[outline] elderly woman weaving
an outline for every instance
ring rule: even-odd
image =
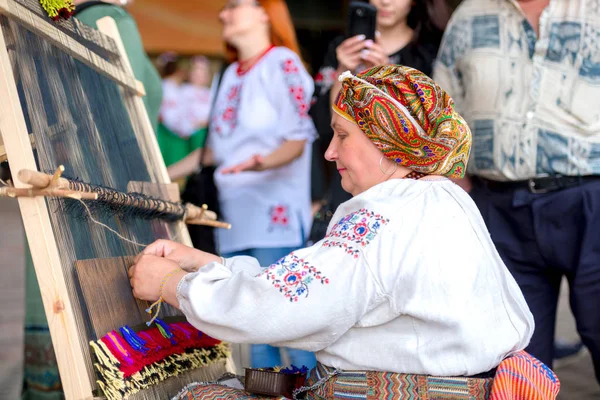
[[[471,143],[469,127],[454,110],[452,99],[428,77],[413,69],[396,66],[375,67],[356,76],[343,74],[343,87],[333,108],[332,126],[335,133],[325,157],[337,165],[344,189],[354,196],[338,208],[325,238],[311,247],[295,251],[267,268],[248,256],[225,259],[164,240],[148,247],[138,258],[130,273],[135,297],[151,301],[161,298],[182,310],[191,324],[215,338],[233,342],[267,343],[315,352],[320,365],[311,372],[309,383],[319,382],[307,395],[333,398],[351,394],[361,398],[408,398],[407,393],[428,393],[438,399],[461,390],[472,399],[488,399],[495,368],[507,357],[527,347],[535,325],[522,294],[494,248],[483,221],[470,197],[448,178],[464,176]],[[398,391],[390,393],[377,392],[387,387],[388,380],[396,380]],[[434,384],[427,376],[464,377],[459,380],[437,380]]]

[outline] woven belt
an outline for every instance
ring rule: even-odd
[[[525,189],[529,190],[532,193],[540,194],[552,192],[569,188],[582,185],[592,181],[600,181],[600,175],[578,176],[571,176],[553,175],[534,178],[526,180],[504,182],[481,179],[489,189],[493,191],[501,191]]]

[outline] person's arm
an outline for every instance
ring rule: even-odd
[[[152,255],[142,255],[130,269],[130,278],[135,296],[141,300],[154,301],[162,294],[163,299],[183,312],[189,322],[198,329],[215,338],[238,343],[263,343],[314,351],[322,350],[354,326],[369,312],[390,299],[380,276],[381,257],[390,254],[389,243],[395,243],[393,231],[384,231],[391,221],[377,213],[360,209],[348,215],[332,228],[329,237],[308,248],[295,251],[267,268],[262,269],[257,261],[250,257],[235,257],[225,260],[216,260],[192,273],[181,272],[181,263]],[[368,236],[356,232],[353,226],[360,226],[369,230]],[[387,317],[394,318],[393,311]],[[161,282],[165,283],[160,293]]]
[[[338,45],[335,50],[336,59],[338,64],[336,71],[336,77],[347,71],[354,73],[360,64],[368,62],[368,60],[370,49],[375,44],[370,40],[366,40],[362,34],[345,40]],[[341,89],[342,83],[336,78],[329,93],[329,106],[331,106],[335,101],[339,92]]]
[[[145,51],[141,37],[136,23],[129,13],[117,6],[113,7],[119,8],[117,13],[111,13],[115,21],[131,66],[135,77],[142,82],[144,75],[148,57]]]
[[[167,169],[170,179],[175,180],[188,176],[198,169],[199,165],[202,148],[198,148],[186,156],[186,157],[174,164],[170,165]],[[214,165],[214,160],[212,151],[207,147],[202,161],[204,166],[209,166]]]
[[[354,258],[339,248],[323,248],[319,245],[314,248],[304,249],[293,253],[256,276],[239,269],[238,273],[217,263],[206,266],[196,273],[185,275],[177,285],[173,282],[169,290],[175,286],[177,290],[177,302],[172,303],[179,307],[194,326],[212,336],[223,340],[241,343],[265,343],[272,344],[294,342],[294,347],[315,351],[325,348],[358,322],[363,315],[385,298],[373,279],[362,257]]]
[[[180,309],[192,325],[211,336],[222,340],[240,343],[261,343],[274,344],[293,343],[295,347],[315,352],[326,347],[353,326],[368,312],[386,299],[382,287],[374,277],[367,260],[352,238],[337,237],[329,246],[321,242],[311,247],[293,252],[268,268],[262,269],[256,260],[250,257],[236,257],[225,260],[226,266],[222,259],[216,260],[192,273],[182,270],[180,262],[150,254],[141,254],[128,272],[134,296],[142,300],[155,301],[160,297],[169,304]]]
[[[307,141],[312,143],[317,133],[313,122],[308,114],[310,101],[314,88],[314,83],[304,68],[298,56],[288,50],[289,54],[283,53],[268,78],[272,83],[270,87],[264,87],[278,106],[279,122],[276,134],[282,141],[281,145],[274,151],[266,155],[256,154],[240,164],[225,168],[221,172],[225,174],[246,171],[261,171],[279,168],[291,163],[302,155]]]
[[[238,173],[244,171],[261,171],[278,168],[285,166],[297,159],[303,154],[306,142],[306,140],[285,140],[283,144],[274,151],[266,156],[255,155],[248,160],[235,166],[224,169],[220,172],[224,174],[233,173]]]

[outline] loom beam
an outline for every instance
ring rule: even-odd
[[[22,182],[31,185],[41,195],[50,188],[54,192],[58,191],[63,192],[87,194],[107,193],[111,196],[110,204],[120,206],[131,207],[146,211],[156,211],[170,215],[178,215],[183,213],[185,222],[189,224],[203,225],[212,227],[230,229],[231,225],[224,222],[217,221],[217,214],[207,209],[206,205],[199,207],[189,203],[182,204],[159,200],[146,201],[129,194],[110,189],[103,188],[89,184],[73,181],[60,176],[64,170],[61,165],[54,175],[51,175],[36,171],[24,169],[18,172],[18,179]],[[93,198],[90,200],[95,200],[98,198]],[[22,189],[26,191],[30,189]]]

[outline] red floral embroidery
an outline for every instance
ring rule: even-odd
[[[234,118],[235,114],[234,109],[231,107],[229,107],[224,111],[222,119],[226,121],[230,121]]]
[[[315,77],[315,82],[317,89],[321,95],[327,92],[333,85],[337,80],[338,76],[337,71],[335,68],[329,66],[320,69],[320,70]]]
[[[343,249],[346,253],[351,255],[355,259],[359,257],[359,255],[360,251],[356,248],[344,242],[333,240],[327,240],[323,242],[323,247],[330,247],[328,248],[337,247]]]
[[[282,66],[287,84],[289,88],[289,91],[301,117],[306,118],[308,117],[309,106],[307,101],[305,99],[305,93],[302,80],[299,71],[300,71],[294,60],[290,59],[284,61]]]
[[[291,253],[259,274],[258,277],[264,277],[273,284],[273,286],[291,302],[297,302],[302,295],[305,299],[309,294],[309,285],[316,281],[324,285],[329,284],[329,279],[308,262]]]
[[[284,61],[284,67],[283,65],[284,71],[284,72],[288,74],[291,73],[298,73],[299,71],[298,67],[297,67],[292,59],[289,59]]]
[[[366,209],[360,209],[358,211],[348,214],[335,224],[327,235],[326,239],[323,243],[323,247],[338,247],[344,249],[345,252],[357,259],[359,250],[351,245],[353,243],[363,247],[367,246],[376,236],[383,225],[387,224],[389,220],[381,215]]]
[[[289,211],[287,205],[278,205],[270,208],[270,221],[269,232],[277,228],[288,228],[289,224]]]
[[[237,110],[238,110],[241,98],[241,84],[231,87],[226,93],[224,101],[217,101],[218,107],[213,116],[211,123],[215,132],[220,135],[226,135],[233,131],[237,124]]]
[[[236,86],[232,87],[227,95],[227,100],[230,101],[234,101],[238,96],[240,91],[240,87],[239,86]]]

